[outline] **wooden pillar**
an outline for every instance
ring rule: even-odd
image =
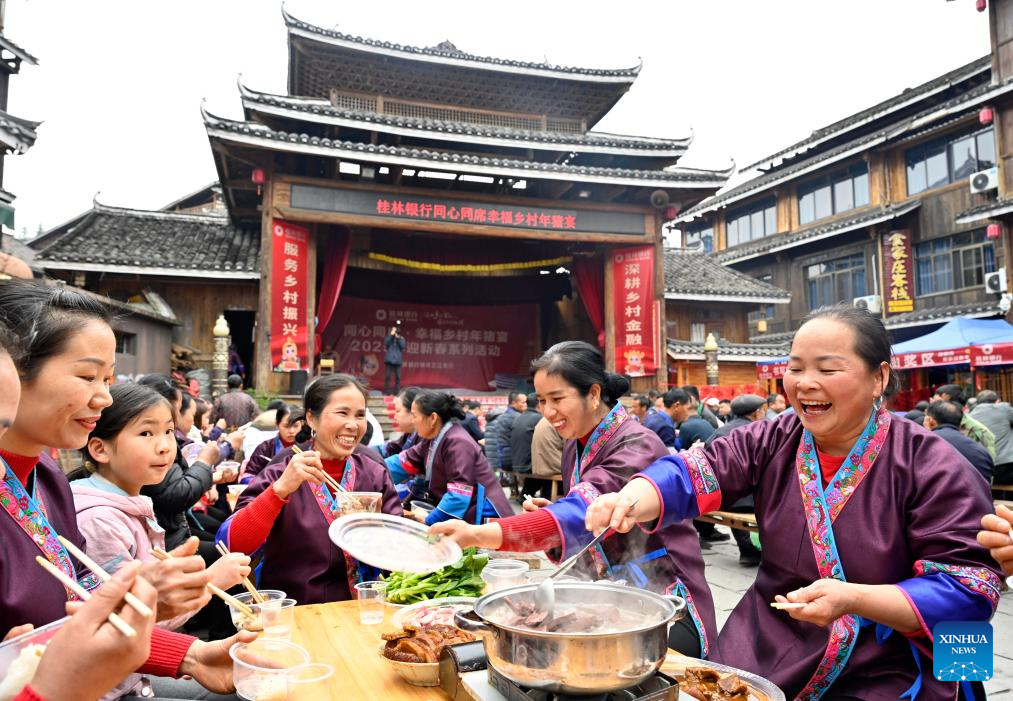
[[[614,310],[614,280],[612,260],[612,247],[605,245],[602,260],[604,266],[604,283],[603,287],[605,330],[605,364],[607,369],[613,372],[617,372],[615,338],[615,326],[616,322]]]
[[[272,247],[273,203],[274,180],[272,172],[268,176],[262,192],[262,216],[260,268],[261,272],[255,338],[255,387],[263,391],[269,391],[272,372],[270,344],[271,304]]]

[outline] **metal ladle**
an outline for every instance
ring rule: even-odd
[[[535,610],[547,612],[546,619],[551,619],[553,615],[555,598],[553,580],[568,570],[591,548],[608,536],[615,532],[612,528],[607,528],[594,538],[578,552],[563,562],[547,577],[536,588],[534,596]],[[634,499],[627,511],[627,515],[631,513],[640,499]]]

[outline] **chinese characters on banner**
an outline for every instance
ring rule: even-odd
[[[895,314],[913,311],[914,289],[913,281],[911,232],[907,230],[894,230],[885,235],[882,240],[883,277],[886,309],[887,314]]]
[[[434,204],[407,199],[396,198],[392,199],[381,198],[376,201],[376,215],[417,219],[486,224],[542,229],[563,230],[576,230],[576,215],[573,211],[545,210],[539,209],[489,206],[485,207],[464,206],[458,207],[453,204]]]
[[[307,356],[308,313],[307,294],[308,228],[276,219],[273,223],[271,306],[271,363],[274,370],[284,372],[308,369],[309,363]]]
[[[491,390],[497,375],[526,376],[528,364],[535,353],[534,321],[537,308],[533,305],[483,306],[429,305],[355,298],[342,296],[327,329],[322,330],[324,349],[336,358],[336,370],[355,376],[375,388],[382,385],[384,370],[384,340],[391,326],[401,321],[401,333],[407,342],[402,365],[402,386],[451,387],[483,391]]]
[[[970,347],[970,361],[972,367],[1013,364],[1013,343],[991,343],[979,345],[974,345]]]
[[[768,361],[761,361],[757,363],[757,376],[759,380],[781,379],[785,374],[787,369],[788,360],[785,358]]]
[[[654,246],[616,249],[611,256],[614,283],[615,349],[617,372],[633,377],[653,375],[656,371],[657,308],[654,297]]]

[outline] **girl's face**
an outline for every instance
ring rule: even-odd
[[[178,429],[184,434],[188,434],[193,427],[196,410],[196,402],[191,401],[189,407],[185,410],[181,411]]]
[[[412,404],[411,415],[415,429],[419,436],[425,439],[435,439],[442,428],[443,422],[435,412],[427,415],[423,414],[417,402]]]
[[[307,420],[310,426],[316,433],[314,447],[327,459],[344,459],[351,455],[356,445],[365,433],[367,425],[365,399],[360,391],[352,385],[333,391],[319,416],[307,411]]]
[[[83,327],[69,334],[63,351],[47,360],[33,380],[22,383],[20,403],[15,421],[4,440],[4,448],[23,455],[37,455],[46,447],[61,449],[79,449],[84,446],[101,413],[112,401],[108,388],[113,378],[115,359],[115,337],[109,325],[97,319],[87,321]]]
[[[284,417],[278,425],[279,438],[286,443],[290,444],[294,442],[296,436],[301,429],[303,425],[302,419],[297,419],[291,422],[291,414]]]
[[[410,408],[406,408],[404,403],[400,397],[396,400],[395,416],[394,416],[396,428],[400,432],[406,434],[415,432],[416,428],[413,413]]]
[[[548,374],[545,370],[539,370],[534,377],[535,389],[543,415],[564,439],[577,439],[592,431],[599,421],[593,407],[600,401],[600,386],[593,384],[587,396],[581,395],[578,389],[567,382],[560,374]]]
[[[174,423],[171,410],[161,401],[139,414],[112,439],[91,438],[88,442],[88,450],[100,468],[98,473],[131,495],[138,495],[142,486],[161,483],[176,457],[177,444],[174,434]]]

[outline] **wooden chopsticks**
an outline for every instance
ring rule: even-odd
[[[242,583],[251,595],[253,602],[258,604],[263,603],[267,600],[256,588],[248,577],[244,577]],[[220,541],[215,544],[217,548],[224,558],[231,554],[227,546]]]
[[[212,593],[247,616],[251,617],[255,617],[256,613],[245,604],[215,585],[208,582],[207,587]],[[154,548],[151,552],[156,559],[163,560],[167,560],[173,557],[161,548]]]
[[[77,581],[70,577],[44,557],[36,556],[36,561],[66,587],[84,601],[91,599],[91,594],[80,585]],[[106,619],[121,633],[128,638],[133,638],[137,636],[136,630],[132,627],[115,612],[111,612]]]
[[[111,578],[111,575],[72,542],[61,535],[57,535],[59,542],[76,558],[104,582],[108,582]],[[125,601],[129,605],[138,613],[145,617],[151,617],[154,611],[129,591],[125,594]]]
[[[773,602],[769,604],[773,608],[780,610],[795,610],[804,608],[809,604],[800,602]]]
[[[322,471],[325,483],[330,487],[337,492],[348,492],[348,490],[332,477],[324,471]],[[297,444],[293,444],[292,449],[295,454],[300,454],[304,452]]]

